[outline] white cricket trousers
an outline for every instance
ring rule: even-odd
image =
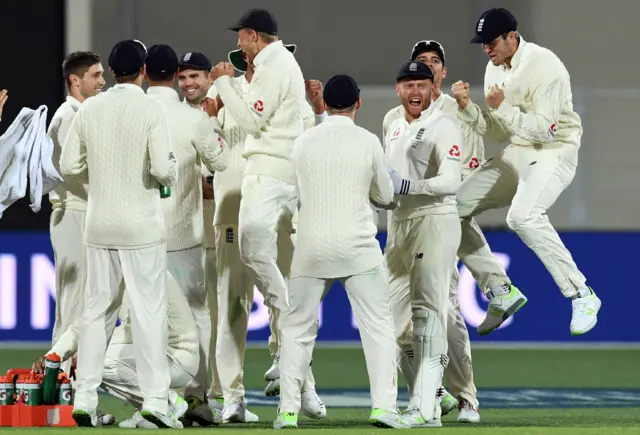
[[[246,174],[243,178],[241,190],[242,194],[239,216],[239,224],[240,254],[243,262],[249,266],[255,274],[257,288],[263,294],[265,303],[271,311],[278,326],[281,313],[287,308],[287,283],[277,264],[278,253],[277,240],[277,230],[284,222],[291,222],[297,203],[296,190],[294,185],[265,175]]]
[[[398,346],[396,353],[398,357],[401,370],[407,380],[411,397],[421,397],[425,402],[418,400],[415,404],[426,419],[438,418],[433,414],[436,389],[442,384],[442,379],[430,381],[434,386],[432,393],[421,379],[422,364],[430,358],[446,357],[448,353],[447,338],[449,310],[451,310],[450,295],[451,279],[455,269],[456,253],[460,243],[461,233],[459,218],[455,213],[437,215],[430,215],[404,220],[390,219],[388,223],[388,236],[385,252],[386,265],[389,273],[389,281],[394,318],[395,334]],[[429,331],[424,327],[425,315]],[[420,322],[420,327],[416,329],[416,322]],[[442,361],[443,367],[447,366],[446,361]]]
[[[143,396],[143,409],[155,411],[166,415],[168,411],[168,393],[171,379],[166,355],[168,346],[166,277],[167,271],[166,243],[162,242],[153,246],[136,249],[105,249],[87,246],[87,281],[84,300],[84,309],[79,336],[75,408],[95,410],[98,403],[97,388],[101,385],[106,351],[112,336],[124,295],[130,308],[132,334],[138,379]]]
[[[135,350],[134,344],[110,344],[107,350],[104,365],[104,370],[101,387],[113,396],[129,403],[138,409],[142,407],[143,395],[138,379]],[[199,356],[190,352],[170,348],[165,356],[170,374],[170,389],[177,389],[183,388],[193,381],[195,375],[198,370]]]
[[[86,280],[86,261],[85,254],[84,233],[86,212],[59,208],[55,208],[52,213],[50,219],[50,236],[54,254],[56,278],[56,307],[52,338],[52,348],[72,324],[79,322],[82,315],[83,297]],[[63,362],[61,369],[70,374],[71,361]]]
[[[367,272],[339,279],[344,285],[358,324],[370,383],[372,407],[395,413],[397,409],[397,364],[395,354],[395,340],[387,273],[383,263],[381,265]],[[291,279],[289,291],[289,309],[280,319],[281,334],[280,365],[280,401],[279,412],[299,412],[301,405],[301,391],[309,370],[314,346],[318,331],[318,312],[321,302],[334,280],[299,276]]]
[[[167,256],[167,268],[185,295],[197,326],[198,339],[200,344],[200,353],[198,371],[193,381],[189,383],[185,389],[185,397],[194,396],[203,401],[205,397],[212,330],[211,318],[207,301],[207,291],[205,285],[205,257],[202,246],[198,246],[178,251],[168,251]]]
[[[254,297],[255,274],[242,260],[238,240],[238,224],[215,226],[216,235],[218,290],[218,334],[215,358],[218,368],[225,404],[236,404],[244,401],[245,391],[243,383],[243,368],[249,320]],[[278,227],[277,244],[278,255],[276,264],[284,277],[288,277],[293,254],[295,237],[291,223],[284,222]],[[272,357],[279,353],[280,337],[275,320],[275,310],[269,308],[270,327],[269,348]],[[302,390],[306,391],[316,388],[311,369]]]
[[[218,329],[217,330],[218,320],[218,300],[217,293],[218,277],[216,268],[217,258],[217,250],[215,246],[213,247],[207,247],[204,249],[205,267],[205,287],[207,295],[207,304],[209,309],[211,330],[209,352],[208,352],[212,378],[207,395],[209,399],[217,399],[223,397],[223,391],[220,381],[219,370],[216,358]]]
[[[55,208],[52,213],[50,219],[50,234],[54,255],[56,278],[56,306],[55,321],[53,329],[52,345],[56,344],[59,339],[71,325],[80,319],[82,315],[82,304],[86,278],[86,269],[84,231],[86,212]]]
[[[489,280],[483,277],[501,275],[505,271],[492,255],[485,239],[477,225],[471,225],[467,220],[488,210],[510,206],[506,221],[509,228],[516,232],[526,245],[533,250],[546,267],[565,297],[573,297],[581,289],[586,287],[586,279],[577,267],[571,255],[550,223],[546,212],[574,179],[578,158],[578,148],[568,144],[558,149],[540,149],[510,145],[499,155],[487,161],[464,181],[457,196],[459,214],[463,221],[463,240],[459,255],[479,283]],[[481,289],[485,292],[490,289],[481,284]]]

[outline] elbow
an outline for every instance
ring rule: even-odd
[[[450,192],[446,193],[449,195],[456,195],[459,191],[462,183],[461,181],[461,177],[457,177],[459,178],[453,178],[451,179],[449,184],[450,188]]]

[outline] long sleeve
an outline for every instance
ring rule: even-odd
[[[526,113],[521,112],[519,108],[510,105],[505,99],[493,113],[502,121],[511,134],[534,143],[549,143],[555,141],[555,132],[562,108],[563,101],[562,97],[563,81],[561,77],[551,77],[547,74],[535,74],[544,77],[539,85],[532,91],[532,110]]]
[[[87,171],[87,158],[86,147],[82,135],[82,110],[80,110],[74,119],[65,140],[60,159],[60,175],[67,177],[79,176],[83,174]]]
[[[60,357],[63,362],[73,357],[77,353],[79,337],[78,336],[78,326],[76,323],[72,323],[67,330],[58,340],[51,350],[47,354],[55,353]]]
[[[258,67],[250,84],[246,95],[242,96],[234,89],[231,76],[220,76],[214,83],[221,99],[230,115],[247,134],[257,134],[262,128],[280,104],[283,81],[287,79],[286,71],[274,71],[270,73],[269,67]]]
[[[165,186],[172,186],[176,183],[177,177],[177,167],[176,160],[171,147],[171,136],[166,117],[159,104],[153,109],[157,111],[152,118],[150,127],[148,147],[151,165],[150,170],[151,175],[157,179],[159,183]]]
[[[476,133],[482,136],[486,135],[500,143],[507,141],[512,134],[505,122],[492,112],[482,111],[478,105],[470,101],[466,108],[458,111],[458,119],[471,128]]]
[[[224,138],[220,124],[216,117],[208,118],[202,112],[202,119],[197,126],[197,130],[192,142],[201,160],[208,170],[212,172],[224,171],[228,165],[228,144]]]
[[[464,142],[464,138],[461,128],[452,122],[442,121],[439,125],[435,140],[434,152],[438,162],[438,171],[436,176],[423,180],[411,181],[409,195],[422,195],[437,196],[452,195],[456,194],[459,189],[461,182],[461,166],[460,162],[461,148]]]
[[[384,156],[380,142],[376,137],[375,143],[375,147],[373,151],[373,176],[370,193],[370,199],[376,206],[385,207],[393,202],[394,196],[393,184],[386,168],[384,161]]]

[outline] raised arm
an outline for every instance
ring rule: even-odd
[[[223,135],[222,129],[217,117],[208,118],[204,112],[197,113],[201,118],[197,124],[192,143],[204,165],[212,172],[224,171],[228,165],[228,145]]]
[[[273,71],[267,66],[257,68],[246,95],[239,94],[232,85],[232,78],[226,75],[221,76],[214,82],[219,96],[230,115],[247,134],[257,134],[280,105],[281,99],[281,90],[289,79],[285,71]]]
[[[172,151],[171,135],[166,116],[164,112],[158,103],[153,102],[149,106],[149,117],[150,115],[149,127],[148,148],[150,159],[150,173],[161,184],[168,187],[174,185],[177,179],[177,166],[175,157]]]
[[[83,135],[83,111],[79,110],[70,127],[66,138],[60,134],[61,143],[65,142],[61,152],[59,167],[60,173],[63,177],[77,177],[82,175],[86,175],[87,167],[86,148]]]

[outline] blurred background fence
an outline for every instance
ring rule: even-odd
[[[281,39],[299,45],[296,55],[306,77],[324,81],[336,72],[354,75],[362,89],[364,104],[356,122],[379,135],[384,113],[398,104],[393,85],[396,70],[407,57],[413,44],[420,39],[437,39],[445,46],[448,71],[444,91],[458,78],[472,83],[474,101],[483,101],[482,84],[486,59],[480,48],[469,44],[478,15],[488,7],[505,6],[516,15],[523,38],[551,49],[562,59],[571,74],[576,108],[582,117],[584,132],[577,173],[573,183],[548,214],[604,303],[598,327],[586,337],[577,340],[569,336],[570,303],[564,300],[537,258],[505,226],[506,209],[490,212],[480,217],[495,254],[506,264],[514,282],[529,295],[530,302],[511,324],[481,341],[472,333],[474,344],[495,340],[509,342],[640,342],[640,333],[633,323],[640,297],[635,289],[635,247],[640,244],[640,202],[638,198],[640,150],[636,130],[640,93],[637,77],[640,42],[634,35],[640,21],[640,3],[632,0],[616,0],[614,5],[596,0],[448,1],[325,0],[322,4],[287,0],[238,0],[229,3],[206,0],[67,0],[2,1],[0,5],[0,44],[3,62],[0,71],[0,88],[8,88],[10,95],[0,127],[3,133],[22,107],[48,106],[50,118],[65,96],[60,66],[64,56],[71,51],[91,49],[102,55],[105,65],[111,46],[120,39],[137,38],[146,44],[169,43],[180,53],[202,50],[214,63],[226,59],[227,52],[236,46],[236,33],[226,30],[249,7],[271,8],[279,22]],[[49,341],[54,314],[53,259],[48,234],[49,208],[47,202],[39,214],[33,214],[25,200],[11,206],[0,221],[0,342]],[[321,315],[321,339],[335,342],[357,340],[357,332],[343,291],[335,291],[325,300]],[[460,299],[469,327],[476,326],[487,305],[467,271],[462,268]],[[258,295],[252,316],[250,340],[262,341],[267,335],[266,311]],[[486,143],[488,157],[501,150],[499,144]],[[384,243],[385,219],[382,215],[379,240]],[[109,76],[107,86],[114,84]]]

